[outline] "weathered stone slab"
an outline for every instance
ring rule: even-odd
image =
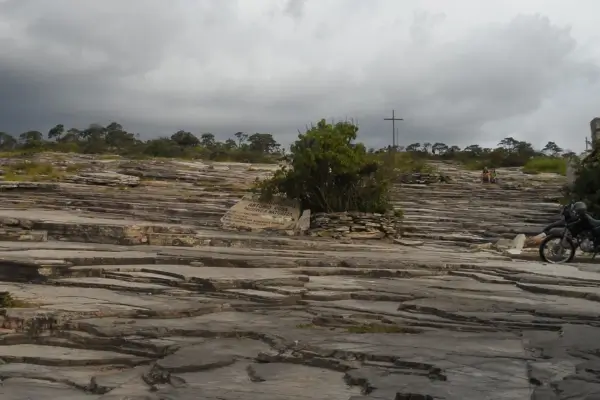
[[[130,187],[139,185],[140,181],[140,177],[122,174],[110,171],[105,171],[101,172],[82,172],[77,175],[74,175],[67,178],[68,181],[76,183],[81,183],[89,185],[102,185],[117,186],[121,185]]]
[[[221,224],[224,229],[272,230],[291,230],[295,227],[300,216],[300,209],[299,205],[293,202],[281,199],[275,199],[270,202],[260,201],[257,196],[251,195],[245,196],[228,211],[221,219]]]
[[[63,367],[49,366],[21,363],[8,363],[0,365],[0,379],[15,378],[36,379],[64,383],[74,387],[84,388],[88,386],[93,376],[98,371],[93,367]]]
[[[4,400],[44,399],[77,400],[97,400],[99,396],[93,395],[89,396],[84,394],[82,391],[63,383],[52,382],[43,380],[19,378],[10,378],[3,381],[0,387],[0,397]]]
[[[16,345],[0,346],[0,358],[8,361],[53,366],[70,366],[103,365],[115,364],[128,365],[137,365],[147,361],[139,357],[107,351],[102,351],[75,349],[68,349],[60,347],[24,344],[22,345]]]
[[[342,373],[320,368],[279,363],[257,364],[239,362],[229,366],[204,372],[184,373],[176,375],[188,384],[180,388],[165,387],[160,389],[158,393],[165,398],[188,400],[203,399],[225,399],[238,400],[254,398],[264,400],[309,399],[348,400],[351,396],[360,394],[360,387],[350,387],[344,382]]]
[[[56,284],[67,286],[92,287],[131,291],[146,293],[160,293],[168,290],[170,287],[156,284],[126,281],[117,279],[88,277],[90,278],[68,278],[58,279],[52,282]]]

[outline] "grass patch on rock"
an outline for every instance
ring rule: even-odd
[[[21,162],[7,166],[4,170],[4,181],[27,181],[31,182],[48,181],[54,181],[59,179],[64,173],[64,172],[57,169],[49,163],[25,162]]]
[[[37,306],[36,304],[19,299],[13,297],[10,292],[0,292],[0,308],[33,308]]]
[[[76,174],[85,167],[83,164],[70,164],[65,167],[57,167],[50,163],[27,161],[23,161],[4,167],[4,175],[3,177],[5,181],[20,182],[32,182],[57,181],[67,174]]]
[[[567,167],[567,161],[565,158],[551,157],[533,157],[523,166],[522,171],[527,174],[552,173],[559,174],[565,176]]]
[[[416,156],[415,154],[408,152],[384,152],[375,156],[380,159],[385,163],[391,166],[397,174],[408,173],[434,174],[439,173],[436,167],[428,163],[426,158]]]

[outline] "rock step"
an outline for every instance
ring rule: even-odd
[[[520,214],[512,214],[508,213],[504,214],[476,213],[466,213],[462,212],[452,213],[437,212],[432,213],[427,210],[410,210],[404,212],[404,218],[405,222],[424,221],[452,222],[469,223],[498,224],[502,225],[507,222],[511,223],[534,224],[546,224],[557,219],[556,215],[552,214],[529,215],[523,216]]]
[[[32,197],[25,199],[21,197],[16,197],[4,198],[3,201],[8,202],[19,203],[24,201],[28,203],[33,201],[37,204],[48,204],[56,206],[78,208],[91,207],[127,210],[157,211],[188,212],[192,213],[197,212],[202,213],[212,209],[220,211],[226,210],[238,201],[237,197],[216,202],[203,200],[194,203],[190,202],[167,201],[155,202],[147,200],[140,202],[138,197],[134,200],[131,198],[112,198],[100,200],[95,199],[91,195],[89,199],[74,199],[73,197],[67,196],[55,198],[46,195],[45,197],[36,199]]]
[[[19,207],[19,209],[29,209],[34,207],[43,211],[68,211],[78,213],[92,213],[101,214],[102,218],[119,219],[128,219],[126,220],[137,219],[144,220],[144,223],[173,224],[179,224],[198,227],[216,227],[220,226],[220,220],[224,212],[205,212],[201,214],[189,216],[177,215],[170,216],[169,213],[164,213],[159,211],[152,213],[146,211],[111,209],[93,207],[87,208],[75,208],[58,206],[50,204],[40,204],[33,201],[30,205],[18,204],[6,204],[14,208]]]
[[[104,351],[80,349],[72,349],[54,346],[47,346],[34,344],[0,345],[0,358],[8,363],[24,363],[34,365],[57,366],[77,366],[81,367],[88,366],[117,365],[121,365],[134,366],[147,363],[151,361],[150,359],[108,351]]]
[[[223,232],[216,231],[214,232],[199,232],[193,235],[183,234],[155,234],[151,233],[147,234],[148,240],[148,244],[158,246],[197,247],[210,247],[257,248],[272,249],[283,248],[291,250],[302,250],[318,245],[329,247],[336,247],[336,243],[327,243],[325,242],[317,243],[305,240],[301,237],[288,237],[272,236],[233,234],[229,235]]]
[[[232,268],[196,267],[162,264],[119,267],[102,265],[85,267],[72,267],[61,275],[51,278],[46,282],[58,286],[98,288],[131,292],[155,294],[176,294],[177,290],[184,289],[188,291],[204,293],[222,293],[224,298],[245,298],[251,300],[263,299],[276,302],[285,301],[295,298],[294,303],[300,298],[301,290],[285,293],[277,291],[262,289],[264,287],[283,286],[291,288],[300,288],[309,281],[308,277],[300,274],[294,275],[287,270],[258,268],[254,269]]]
[[[438,204],[436,208],[424,206],[422,207],[414,207],[414,203],[410,206],[399,207],[407,213],[428,211],[426,213],[437,213],[444,214],[449,213],[452,215],[461,215],[465,216],[478,215],[476,216],[485,215],[492,216],[500,214],[518,215],[529,210],[528,214],[535,215],[548,215],[559,216],[555,209],[539,210],[528,208],[530,209],[511,207],[506,207],[502,208],[498,207],[486,207],[488,206],[475,207],[458,204],[454,205],[444,205]]]
[[[48,235],[47,231],[41,230],[32,230],[28,229],[14,228],[0,227],[0,241],[9,241],[32,242],[46,242],[48,239]]]
[[[463,197],[452,200],[442,200],[434,198],[424,197],[417,197],[420,199],[417,204],[422,204],[430,206],[434,206],[438,205],[442,207],[447,206],[461,205],[483,207],[493,207],[497,206],[502,207],[511,207],[530,208],[549,210],[559,210],[559,205],[555,203],[540,202],[539,199],[526,201],[516,200],[508,198],[496,197],[494,199],[486,200],[480,200],[467,197]],[[415,204],[416,198],[405,196],[399,199],[391,199],[393,203],[405,205]]]
[[[122,217],[141,217],[145,220],[151,221],[184,223],[188,222],[192,225],[203,226],[218,226],[221,216],[235,203],[234,199],[223,204],[204,203],[200,204],[187,203],[183,204],[169,203],[158,203],[146,205],[136,202],[125,199],[105,201],[91,200],[72,200],[68,198],[55,199],[45,198],[36,200],[17,198],[4,201],[4,205],[11,207],[27,208],[31,207],[49,209],[73,209],[90,212],[106,214],[107,216]]]
[[[434,235],[450,235],[457,234],[478,235],[489,240],[491,239],[506,238],[513,238],[518,234],[522,233],[528,236],[533,236],[540,233],[541,228],[535,227],[528,228],[518,227],[511,229],[501,227],[496,230],[492,227],[488,229],[477,228],[475,229],[465,229],[461,228],[451,229],[437,228],[414,226],[403,226],[403,230],[401,236],[405,238],[411,237],[411,235],[419,234]]]
[[[556,197],[548,195],[533,195],[529,196],[519,195],[518,196],[508,192],[491,194],[488,196],[477,196],[469,192],[461,193],[451,193],[446,194],[437,192],[431,192],[421,191],[409,192],[403,191],[391,196],[392,198],[399,201],[404,200],[413,200],[418,197],[423,201],[429,201],[458,202],[462,201],[475,203],[488,202],[497,203],[495,202],[506,203],[511,202],[527,204],[532,203],[540,203],[546,205],[556,204]]]
[[[549,194],[551,193],[545,194],[540,193],[536,195],[525,195],[521,194],[517,195],[507,192],[491,193],[487,196],[475,195],[471,192],[463,192],[465,193],[454,192],[450,193],[418,191],[413,192],[401,191],[392,194],[392,198],[405,199],[409,199],[411,200],[417,198],[429,200],[442,200],[453,201],[462,200],[485,201],[492,201],[502,199],[508,202],[521,202],[525,203],[532,202],[552,203],[554,198]],[[554,195],[561,192],[557,191]],[[545,197],[549,200],[544,200]]]
[[[530,187],[510,188],[512,189],[498,187],[494,188],[481,187],[463,184],[461,185],[413,185],[402,184],[391,187],[393,191],[405,193],[415,193],[419,192],[441,194],[469,194],[473,196],[488,196],[501,193],[517,197],[524,196],[532,196],[539,194],[556,195],[556,191],[561,189],[561,186],[544,186]]]
[[[441,233],[435,233],[427,232],[429,233],[413,232],[404,232],[402,236],[414,240],[424,240],[432,242],[448,242],[459,243],[468,245],[473,244],[480,244],[489,242],[491,238],[487,238],[469,233],[453,233],[449,232]],[[507,235],[507,237],[511,237],[511,235]]]
[[[542,180],[525,176],[518,172],[502,171],[502,182],[497,185],[485,185],[480,183],[479,172],[460,171],[456,170],[453,183],[447,184],[437,183],[429,185],[399,184],[393,187],[394,196],[393,205],[404,212],[403,237],[423,241],[427,243],[445,243],[452,246],[466,246],[473,243],[489,242],[502,238],[511,238],[520,233],[535,235],[548,223],[554,220],[558,213],[556,198],[560,192],[562,181],[546,182]]]
[[[513,216],[507,215],[502,215],[491,217],[488,215],[475,218],[457,217],[459,216],[445,217],[436,215],[430,216],[421,216],[415,213],[405,215],[403,222],[409,225],[430,225],[443,224],[447,226],[453,226],[462,227],[468,229],[486,226],[534,226],[545,225],[551,221],[557,220],[555,218],[542,216],[523,218],[519,220]]]
[[[105,207],[116,208],[125,210],[130,209],[144,210],[163,209],[167,209],[197,211],[201,212],[206,210],[206,208],[221,209],[227,209],[237,202],[238,198],[229,199],[221,202],[199,201],[194,203],[173,201],[155,201],[146,201],[140,202],[139,196],[134,199],[130,198],[117,198],[98,200],[92,198],[88,199],[75,199],[68,196],[58,198],[46,197],[37,199],[30,197],[25,199],[21,198],[6,198],[2,200],[8,202],[35,201],[36,203],[45,204],[60,205],[66,207]]]
[[[76,242],[82,242],[129,245],[143,244],[148,242],[147,234],[187,234],[192,235],[196,233],[196,228],[183,225],[156,224],[119,218],[95,218],[90,215],[86,216],[68,213],[63,211],[31,210],[3,209],[0,213],[0,225],[9,228],[24,228],[30,230],[47,232],[48,238],[55,240],[66,240]]]
[[[506,199],[514,201],[518,201],[529,202],[527,201],[550,203],[559,196],[560,191],[544,192],[534,192],[530,193],[506,191],[500,192],[490,193],[483,195],[474,193],[471,191],[458,192],[454,191],[450,192],[445,192],[435,191],[429,192],[425,190],[419,191],[411,191],[402,190],[392,192],[393,196],[391,197],[406,198],[415,198],[422,194],[422,198],[431,199],[445,199],[449,200],[462,199],[472,199],[484,201],[498,199]]]
[[[520,189],[525,191],[529,190],[538,189],[545,191],[549,191],[558,188],[562,188],[563,182],[524,182],[517,179],[515,180],[505,180],[504,183],[488,185],[490,184],[483,184],[479,181],[468,181],[445,183],[422,184],[418,183],[396,183],[392,186],[395,188],[418,189],[423,188],[428,189],[455,190],[463,190],[470,189],[479,192],[515,191]]]

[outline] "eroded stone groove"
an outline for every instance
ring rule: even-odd
[[[549,176],[526,180],[515,171],[500,171],[506,185],[475,191],[477,175],[447,167],[452,184],[399,186],[398,203],[405,208],[411,245],[380,241],[337,241],[324,238],[278,236],[220,231],[216,227],[219,216],[243,195],[247,183],[268,170],[239,164],[161,163],[107,162],[68,183],[14,185],[1,192],[0,292],[10,292],[16,300],[0,316],[0,399],[30,399],[103,400],[147,399],[192,400],[277,400],[316,399],[347,400],[592,399],[600,396],[600,275],[597,265],[584,263],[558,266],[509,259],[501,254],[470,249],[468,244],[536,229],[554,212],[546,202],[531,206],[532,199],[554,194],[561,182]],[[134,186],[130,174],[143,178]],[[120,171],[130,178],[102,171]]]

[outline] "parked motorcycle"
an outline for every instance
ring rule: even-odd
[[[600,220],[595,219],[588,213],[585,203],[580,202],[566,204],[561,211],[561,219],[545,227],[543,232],[547,235],[541,243],[539,249],[540,258],[545,262],[550,263],[560,263],[571,262],[575,256],[577,248],[586,253],[592,253],[592,260],[600,250]],[[547,256],[549,252],[551,256]]]

